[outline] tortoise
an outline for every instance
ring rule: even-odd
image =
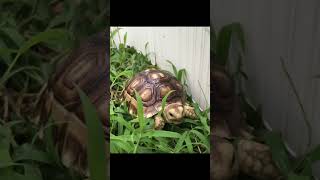
[[[144,117],[147,118],[154,117],[155,121],[154,125],[154,129],[158,130],[164,127],[165,123],[178,124],[182,123],[184,117],[194,119],[197,117],[193,107],[186,103],[186,96],[185,91],[183,86],[170,72],[153,68],[149,68],[138,73],[129,80],[125,87],[123,94],[123,99],[127,102],[129,109],[129,113],[132,115],[137,115],[137,100],[135,94],[136,91],[141,98],[143,106]],[[171,90],[171,94],[167,98],[166,104],[163,111],[163,115],[156,115],[161,110],[162,106],[162,100]]]
[[[251,126],[247,125],[240,109],[240,102],[239,97],[235,94],[234,85],[231,77],[228,73],[224,66],[214,64],[213,67],[212,77],[213,89],[212,89],[214,109],[213,123],[211,123],[211,143],[215,145],[211,150],[211,156],[210,160],[211,168],[210,172],[212,180],[226,180],[235,178],[241,173],[255,178],[256,179],[276,179],[281,177],[280,171],[273,161],[270,148],[265,144],[255,141]],[[234,141],[234,137],[239,140]]]
[[[107,92],[108,82],[107,78],[109,69],[107,45],[108,41],[107,32],[101,32],[91,36],[86,39],[81,41],[79,46],[73,49],[70,55],[58,65],[53,75],[48,82],[48,86],[43,96],[43,106],[42,119],[47,119],[51,115],[56,125],[53,133],[54,143],[64,165],[76,171],[85,177],[89,177],[87,157],[87,128],[85,122],[79,95],[78,94],[75,85],[79,86],[87,95],[96,108],[103,125],[106,143],[107,157],[109,160],[109,124],[108,120],[109,114],[108,108],[109,108],[108,94]],[[45,124],[46,120],[41,123]]]

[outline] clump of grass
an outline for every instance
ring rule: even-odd
[[[111,32],[110,69],[110,76],[111,84],[110,89],[111,93],[110,110],[110,152],[113,153],[210,153],[210,133],[208,113],[209,109],[201,111],[198,104],[191,101],[192,97],[188,95],[188,102],[193,105],[199,118],[195,120],[185,118],[181,125],[176,125],[166,124],[163,130],[153,130],[154,118],[145,118],[143,115],[141,97],[136,93],[136,98],[138,102],[138,113],[137,117],[130,115],[126,103],[122,100],[121,95],[125,87],[127,81],[137,73],[147,68],[153,67],[159,69],[156,65],[152,65],[147,53],[145,54],[126,44],[127,33],[117,46],[115,42],[116,35],[119,35],[120,28]],[[185,85],[185,78],[186,73],[185,69],[179,70],[171,62],[175,76]],[[162,104],[164,106],[166,102],[164,97]]]
[[[39,107],[37,103],[58,61],[63,61],[73,47],[78,44],[78,40],[101,30],[106,26],[106,17],[107,13],[106,2],[101,0],[94,0],[93,2],[81,1],[77,2],[73,1],[30,0],[26,1],[1,1],[0,4],[0,180],[13,179],[30,179],[39,180],[44,179],[48,180],[59,179],[81,179],[78,174],[62,166],[60,160],[57,156],[53,143],[51,129],[52,125],[47,125],[45,130],[36,123],[39,119]],[[38,137],[43,133],[44,139]]]

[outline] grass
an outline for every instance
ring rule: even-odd
[[[145,54],[126,44],[127,33],[122,40],[119,34],[120,29],[116,29],[110,33],[111,48],[110,53],[111,58],[110,75],[111,84],[110,89],[111,94],[110,109],[110,149],[111,153],[210,153],[210,133],[208,113],[209,109],[201,111],[198,104],[191,101],[191,96],[188,95],[188,100],[195,108],[199,118],[195,120],[185,118],[181,125],[175,125],[167,124],[163,130],[153,130],[154,118],[144,118],[142,108],[141,98],[137,95],[138,105],[138,113],[137,117],[130,115],[126,104],[122,99],[121,95],[125,87],[126,82],[137,73],[147,68],[153,67],[159,69],[156,65],[152,65],[149,58],[149,53]],[[170,62],[173,69],[173,73],[178,79],[183,84],[187,87],[186,77],[186,69],[179,70]],[[120,43],[117,45],[114,38],[119,38]],[[162,104],[166,103],[164,97]],[[148,44],[146,42],[146,50]]]
[[[83,179],[78,173],[63,166],[57,154],[52,141],[52,129],[55,125],[50,117],[48,117],[49,123],[44,127],[39,126],[38,121],[43,119],[39,119],[39,103],[40,95],[47,86],[48,80],[51,76],[57,63],[64,60],[72,48],[79,44],[79,40],[105,28],[108,11],[106,1],[102,0],[86,1],[79,1],[79,4],[72,1],[65,1],[61,3],[59,8],[59,1],[45,0],[11,1],[7,0],[0,3],[0,179],[4,180],[8,179],[13,180],[26,179],[39,180],[43,179],[50,180],[74,180]],[[92,169],[99,164],[91,163]],[[39,136],[44,135],[42,140]],[[91,146],[95,149],[95,144]]]
[[[77,88],[78,92],[80,96],[84,111],[85,118],[88,129],[88,162],[90,174],[90,179],[93,180],[106,180],[107,178],[107,174],[109,173],[106,173],[107,167],[107,162],[106,160],[108,155],[105,153],[107,152],[105,140],[103,127],[100,119],[99,119],[97,111],[88,96],[78,87]]]

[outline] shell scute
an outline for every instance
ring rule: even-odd
[[[161,108],[162,99],[166,96],[167,93],[173,90],[173,92],[169,95],[167,99],[167,103],[179,102],[183,102],[184,94],[183,86],[180,83],[170,72],[162,70],[151,69],[147,69],[139,73],[132,78],[127,84],[125,89],[124,98],[129,104],[129,109],[131,110],[130,114],[136,114],[137,105],[134,93],[135,89],[142,99],[144,112],[144,116],[148,118],[156,114]],[[132,99],[129,102],[128,99]]]

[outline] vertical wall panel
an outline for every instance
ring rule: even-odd
[[[313,89],[312,96],[312,124],[314,128],[313,131],[313,137],[314,137],[313,141],[313,145],[315,145],[320,142],[319,141],[320,137],[320,132],[318,129],[320,126],[320,109],[319,111],[320,103],[320,78],[318,79],[313,78],[312,81],[312,91]],[[319,75],[320,73],[320,2],[316,2],[316,10],[314,22],[313,24],[315,25],[314,30],[314,38],[313,49],[312,58],[313,62],[312,67],[312,75]],[[320,162],[318,162],[317,165],[314,170],[315,171],[317,172],[317,176],[320,177]]]
[[[290,148],[297,154],[303,153],[306,149],[308,130],[296,98],[281,67],[280,57],[284,58],[288,70],[292,77],[303,104],[306,110],[307,116],[310,121],[313,128],[312,139],[313,146],[320,143],[320,134],[318,130],[320,127],[320,80],[312,78],[316,74],[320,74],[320,16],[319,18],[320,2],[316,0],[308,0],[304,1],[294,0],[247,0],[243,1],[231,0],[211,0],[211,21],[218,30],[224,25],[234,22],[239,22],[243,25],[248,49],[245,60],[245,68],[249,77],[245,87],[248,89],[248,94],[255,104],[262,104],[264,120],[276,131],[281,131]],[[320,177],[320,167],[316,167],[315,171]]]
[[[145,53],[145,45],[148,41],[148,52],[153,54],[149,56],[154,64],[155,60],[161,68],[172,72],[172,66],[165,60],[170,60],[179,69],[185,68],[187,71],[187,77],[189,89],[194,99],[200,104],[203,109],[207,108],[206,98],[209,104],[210,96],[210,27],[119,27],[123,29],[120,32],[122,38],[126,31],[127,33],[127,44],[134,46],[139,50]],[[202,87],[204,92],[200,91]]]

